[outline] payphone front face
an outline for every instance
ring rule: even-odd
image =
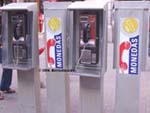
[[[107,64],[107,27],[108,29],[107,21],[108,19],[107,14],[106,3],[109,1],[92,1],[94,2],[89,1],[86,1],[82,2],[75,2],[71,4],[68,8],[70,12],[71,17],[70,22],[70,41],[68,51],[70,52],[69,55],[69,68],[71,68],[74,70],[73,74],[81,76],[98,77],[102,76],[106,72]]]
[[[79,19],[80,25],[79,23],[80,29],[79,27],[80,31],[80,39],[79,44],[80,42],[80,47],[79,56],[81,56],[80,63],[83,64],[98,64],[99,48],[99,35],[98,37],[99,33],[98,16],[96,13],[81,13],[80,16],[80,21]]]
[[[28,70],[38,66],[38,41],[37,37],[38,39],[37,18],[37,7],[36,3],[13,3],[2,7],[2,28],[3,44],[3,48],[2,52],[3,58],[2,56],[3,61],[2,63],[4,68],[18,69],[21,70]]]
[[[72,62],[73,66],[71,67],[75,70],[75,74],[82,76],[93,76],[98,77],[102,74],[101,73],[105,72],[106,58],[105,60],[106,54],[106,39],[104,35],[105,28],[104,16],[104,10],[102,9],[97,10],[97,9],[88,10],[88,9],[76,10],[73,13],[73,28],[72,26],[73,35],[72,42],[70,42],[72,47],[72,54],[71,52],[72,58]]]

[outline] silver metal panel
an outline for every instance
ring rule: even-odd
[[[103,76],[107,70],[107,55],[108,43],[107,45],[108,40],[109,36],[108,38],[109,34],[108,36],[109,33],[108,28],[109,16],[109,12],[108,14],[109,9],[107,8],[109,8],[108,4],[109,4],[109,3],[104,6],[103,17],[103,31],[102,42],[101,43],[103,44],[102,51],[102,72],[101,72]]]
[[[37,5],[37,3],[35,2],[29,2],[27,3],[11,3],[0,8],[2,10],[32,10],[33,8],[34,6],[34,9]]]
[[[114,45],[117,45],[116,50],[117,48],[117,51],[119,51],[119,42],[120,34],[119,34],[121,29],[120,28],[120,23],[117,22],[120,22],[120,19],[123,18],[129,17],[138,18],[139,22],[140,22],[139,25],[139,29],[140,27],[139,32],[140,30],[139,35],[140,36],[139,43],[139,67],[138,69],[140,73],[141,69],[141,56],[142,58],[145,56],[142,56],[142,48],[144,44],[142,43],[144,39],[145,41],[147,37],[144,36],[144,31],[147,35],[146,29],[142,26],[144,25],[143,22],[145,22],[144,19],[144,14],[145,14],[143,10],[116,10],[115,17],[115,26],[116,24],[115,30],[116,28],[115,33],[115,38],[117,39],[115,39],[117,43]],[[117,64],[117,73],[119,73],[118,68],[119,70],[119,52],[118,52],[117,53],[115,57],[117,61],[116,60]]]
[[[47,80],[46,80],[48,88],[47,86],[47,99],[48,105],[47,110],[48,108],[48,113],[70,113],[70,101],[69,84],[69,75],[68,77],[67,73],[63,72],[64,73],[56,72],[49,72],[51,73],[46,73],[47,75]]]
[[[111,1],[112,0],[104,0],[106,1],[102,0],[99,0],[95,1],[78,1],[74,2],[70,5],[68,7],[69,10],[76,10],[81,9],[85,9],[89,10],[90,8],[90,10],[97,9],[104,9],[104,8],[106,4],[107,3]]]
[[[68,31],[68,25],[69,27],[68,22],[70,21],[68,21],[70,16],[69,15],[68,11],[67,10],[67,6],[71,3],[69,2],[62,2],[56,3],[44,2],[44,8],[45,22],[45,26],[48,26],[47,19],[50,19],[54,17],[58,18],[60,21],[61,26],[62,40],[62,46],[63,62],[63,69],[67,69],[68,65],[68,61],[67,48],[68,42],[67,44],[68,34],[69,34]],[[49,38],[48,35],[49,34],[53,33],[52,34],[54,33],[52,32],[47,28],[49,27],[45,27],[46,33],[46,38]],[[51,9],[50,7],[51,5]]]
[[[44,12],[45,18],[44,16],[45,26],[45,30],[46,38],[54,38],[53,36],[61,31],[62,35],[62,44],[63,62],[63,68],[60,69],[64,70],[62,69],[68,69],[68,56],[67,49],[68,45],[67,40],[69,38],[68,36],[69,22],[70,16],[67,11],[67,6],[71,3],[69,2],[60,2],[54,3],[48,2],[44,2]],[[66,72],[59,72],[55,71],[57,72],[47,72],[46,75],[48,76],[47,79],[47,94],[48,100],[47,98],[48,104],[48,113],[70,113],[70,109],[69,91],[69,77]],[[60,31],[54,30],[54,32],[48,28],[48,20],[52,19],[53,17],[53,25],[55,25],[50,27],[55,27],[55,26],[59,20],[60,23]],[[46,57],[46,61],[48,65],[48,61]],[[56,67],[52,67],[53,69],[57,69]],[[58,21],[56,22],[56,24],[54,20]],[[48,37],[51,36],[53,37]],[[46,41],[45,43],[47,43]],[[51,68],[50,66],[49,68]],[[48,51],[48,48],[47,49]],[[48,52],[47,53],[48,55]]]
[[[33,5],[31,8],[33,12],[33,16],[32,31],[32,63],[33,67],[39,67],[39,46],[38,31],[38,17],[37,19],[38,15],[37,4],[33,7]]]
[[[103,98],[104,100],[103,96],[104,98],[104,91],[103,87],[104,77],[99,78],[87,77],[81,76],[80,79],[80,104],[81,108],[79,113],[104,113],[103,107],[104,103]]]
[[[116,100],[115,113],[139,113],[139,95],[140,83],[140,79],[141,71],[144,71],[146,66],[147,43],[148,31],[148,10],[149,2],[145,2],[135,1],[137,2],[131,1],[125,1],[121,2],[117,1],[119,2],[115,2],[114,9],[115,7],[114,22],[114,37],[115,57],[114,55],[115,68],[117,69],[116,86]],[[120,64],[121,60],[120,51],[121,41],[122,39],[120,38],[125,36],[123,35],[127,35],[129,39],[137,36],[138,38],[139,36],[139,43],[138,47],[139,51],[137,49],[138,53],[138,62],[137,60],[138,68],[137,66],[138,72],[134,74],[129,72],[129,70],[125,72],[125,71],[120,72]],[[133,25],[131,29],[129,27],[132,23],[133,22],[127,24],[129,25],[128,32],[130,35],[128,36],[126,32],[128,31],[123,32],[122,28],[123,29],[126,29],[123,24],[122,19],[123,21],[126,19],[132,19],[130,18],[138,20],[137,21],[137,31],[133,32],[132,31],[133,30],[135,26]],[[130,54],[125,53],[127,54],[127,57],[123,57],[127,59]],[[129,68],[130,61],[127,62],[128,65],[127,65]],[[130,42],[131,45],[130,46],[133,44]]]
[[[35,69],[32,69],[28,71],[26,71],[18,70],[18,97],[19,97],[18,100],[18,109],[19,113],[42,113],[41,104],[40,87],[40,80],[39,69],[37,68],[33,68]]]
[[[148,9],[149,8],[149,4],[150,2],[148,1],[115,1],[114,3],[115,9]]]
[[[75,68],[75,64],[74,66],[75,62],[76,61],[71,59],[75,59],[75,52],[71,50],[75,50],[76,52],[75,43],[70,43],[75,41],[75,38],[71,38],[75,35],[73,35],[74,29],[74,24],[73,11],[69,11],[69,16],[70,20],[68,22],[70,26],[68,26],[68,32],[69,30],[68,35],[69,36],[67,40],[67,44],[68,58],[68,63],[69,69],[74,69]]]
[[[146,60],[145,58],[146,62],[146,71],[150,71],[150,31],[148,31],[147,36],[148,37],[147,40],[147,48],[146,46],[147,50],[146,49],[147,56],[146,54],[147,58]],[[148,19],[149,22],[148,25],[150,24],[150,16]],[[149,12],[149,17],[150,15],[150,10]],[[148,28],[149,28],[149,27],[148,26]]]
[[[149,38],[149,21],[148,23],[149,17],[148,10],[144,10],[143,15],[143,27],[142,31],[143,35],[142,33],[143,37],[142,35],[142,40],[141,44],[142,42],[141,51],[141,56],[140,54],[141,58],[141,71],[146,71],[148,59],[147,60],[148,54],[148,50],[149,46],[148,48],[149,42],[148,44],[149,40],[148,42]]]
[[[139,113],[139,96],[140,84],[139,79],[141,78],[133,76],[121,75],[117,75],[116,82],[116,97],[115,101],[116,99],[115,106],[115,113]]]
[[[51,2],[51,3],[47,1],[46,1],[42,4],[44,4],[44,9],[48,9],[59,10],[63,9],[62,10],[64,9],[65,11],[68,6],[69,4],[70,6],[71,2]],[[57,6],[57,7],[56,8],[56,6]]]

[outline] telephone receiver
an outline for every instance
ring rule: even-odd
[[[54,60],[50,55],[50,48],[55,46],[56,42],[54,39],[49,39],[47,42],[47,49],[48,55],[47,53],[48,61],[50,64],[54,64]]]
[[[22,36],[23,30],[23,24],[21,20],[19,22],[15,23],[14,28],[14,36],[16,40],[20,40],[18,39]]]
[[[90,38],[90,34],[91,28],[89,23],[85,24],[85,25],[83,29],[83,42],[86,43],[88,42]]]
[[[123,62],[123,54],[125,50],[129,50],[131,46],[130,42],[126,41],[127,42],[122,42],[120,46],[120,55],[119,64],[121,69],[123,70],[127,70],[128,66],[127,63]]]

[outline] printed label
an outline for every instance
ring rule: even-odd
[[[46,22],[47,26],[46,25],[47,32],[46,30],[47,42],[47,53],[48,67],[52,68],[56,68],[63,69],[63,46],[62,41],[63,41],[62,37],[63,38],[61,26],[61,19],[57,17],[52,17],[50,18],[46,18]]]
[[[128,33],[132,33],[136,32],[136,31],[138,28],[138,23],[136,19],[134,18],[129,18],[125,19],[123,23],[123,27],[124,31],[126,31]]]
[[[129,74],[138,74],[138,63],[139,49],[139,36],[134,37],[130,38],[131,47],[129,51]]]
[[[62,33],[61,33],[57,35],[55,35],[56,44],[55,47],[55,56],[56,68],[63,68],[63,56],[62,52],[63,54],[62,49]]]
[[[51,30],[51,31],[55,32],[60,29],[60,20],[56,17],[52,17],[50,20],[49,18],[48,25]]]
[[[138,74],[139,62],[139,37],[140,39],[139,30],[139,20],[135,18],[122,18],[124,19],[120,19],[120,37],[119,54],[119,73],[124,74],[131,74],[136,75]]]

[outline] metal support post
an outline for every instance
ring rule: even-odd
[[[18,70],[18,91],[19,93],[18,92],[19,100],[19,107],[20,113],[41,113],[41,108],[40,91],[40,78],[38,68],[34,68],[36,69],[32,69],[28,71],[24,71]]]
[[[115,54],[114,58],[115,66],[117,70],[116,83],[116,100],[115,113],[139,113],[139,108],[140,88],[140,80],[141,72],[146,70],[146,65],[147,49],[148,27],[148,12],[149,2],[147,1],[117,1],[114,4],[115,11],[114,18],[115,16],[114,22],[115,40]]]
[[[81,108],[80,113],[102,113],[103,109],[103,77],[99,78],[87,77],[82,77],[81,75],[80,80],[80,106]]]
[[[47,73],[47,89],[48,105],[48,113],[71,113],[69,112],[70,110],[70,103],[69,86],[69,75],[68,77],[67,73],[63,72],[59,73],[61,72],[54,72],[50,73]]]
[[[70,113],[70,105],[69,84],[69,75],[63,70],[67,69],[68,64],[67,63],[68,58],[67,53],[67,48],[68,28],[69,28],[67,25],[68,19],[68,15],[67,8],[70,3],[71,2],[52,2],[54,3],[48,2],[44,2],[45,27],[46,33],[47,53],[47,58],[46,60],[47,64],[47,68],[50,69],[50,72],[47,72],[47,87],[48,107],[48,113]]]

